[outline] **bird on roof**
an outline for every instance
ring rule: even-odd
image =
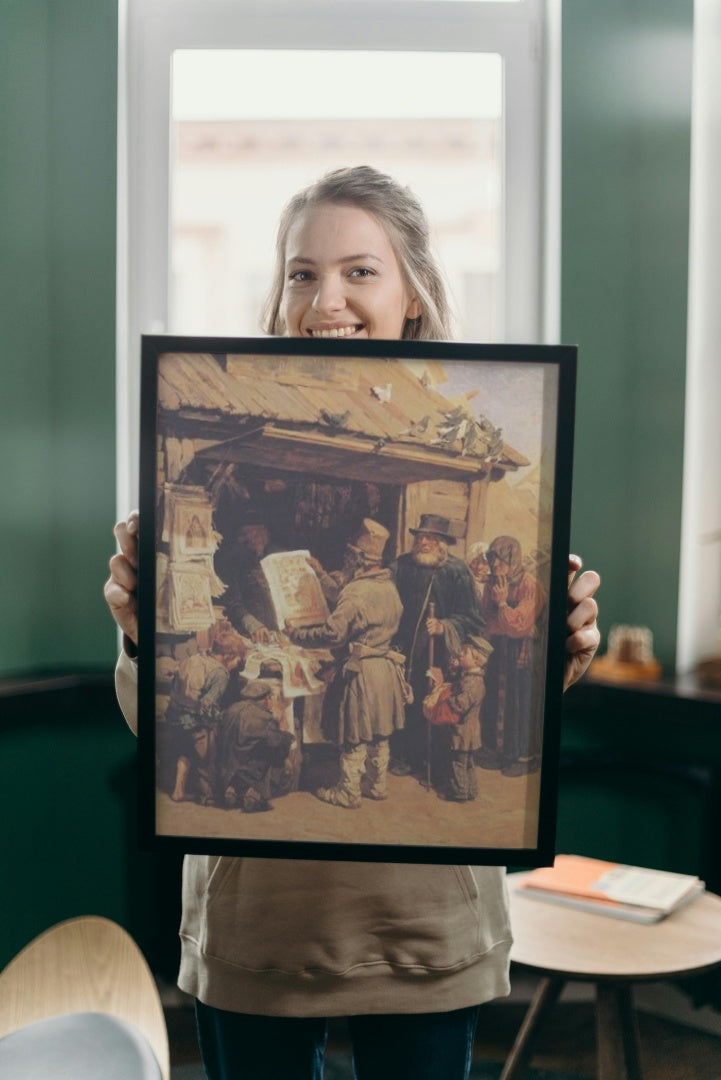
[[[442,410],[438,410],[447,422],[453,424],[468,418],[468,413],[465,406],[456,406],[452,409],[447,411]]]
[[[371,389],[376,398],[382,402],[386,403],[391,400],[392,392],[392,385],[389,381],[385,386],[373,386]]]
[[[468,428],[462,438],[462,446],[461,455],[464,456],[471,452],[478,439],[478,428],[474,421],[468,425]]]
[[[490,458],[497,458],[501,453],[504,445],[502,428],[496,428],[493,432],[489,441],[489,445],[487,451],[487,456]]]
[[[341,413],[333,413],[324,408],[320,412],[321,419],[332,428],[340,429],[345,427],[350,417],[349,409]]]
[[[415,438],[419,437],[424,434],[428,427],[430,420],[430,414],[426,414],[419,420],[411,424],[410,427],[398,433],[399,436],[407,436]]]
[[[467,432],[469,425],[469,421],[467,417],[463,417],[456,423],[449,423],[445,425],[440,425],[437,427],[438,437],[432,440],[432,445],[439,445],[449,449],[457,440],[463,440]]]

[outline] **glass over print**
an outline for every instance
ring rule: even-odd
[[[401,861],[532,865],[552,855],[564,648],[575,350],[566,347],[462,345],[425,342],[151,337],[144,339],[141,468],[141,515],[140,558],[140,741],[143,782],[142,830],[145,843],[201,852]]]

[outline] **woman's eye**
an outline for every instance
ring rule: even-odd
[[[300,270],[289,273],[289,281],[299,283],[303,283],[311,280],[311,273],[307,270]]]
[[[350,276],[357,278],[365,278],[369,277],[374,276],[374,271],[367,267],[357,267],[350,271]]]

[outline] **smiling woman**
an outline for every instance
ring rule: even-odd
[[[386,232],[376,219],[359,207],[325,205],[308,210],[290,230],[288,237],[287,273],[281,308],[287,332],[293,336],[400,338],[407,319],[415,319],[420,313],[420,306],[404,279]]]
[[[263,324],[268,333],[296,336],[360,337],[420,339],[446,339],[451,336],[449,310],[441,277],[430,251],[429,231],[423,210],[414,193],[378,171],[364,166],[334,170],[295,196],[288,204],[282,216],[277,238],[275,274]]]

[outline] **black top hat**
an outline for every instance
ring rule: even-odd
[[[414,535],[421,533],[429,533],[440,537],[450,544],[454,544],[465,535],[465,523],[459,520],[433,514],[422,514],[418,526],[408,530]]]

